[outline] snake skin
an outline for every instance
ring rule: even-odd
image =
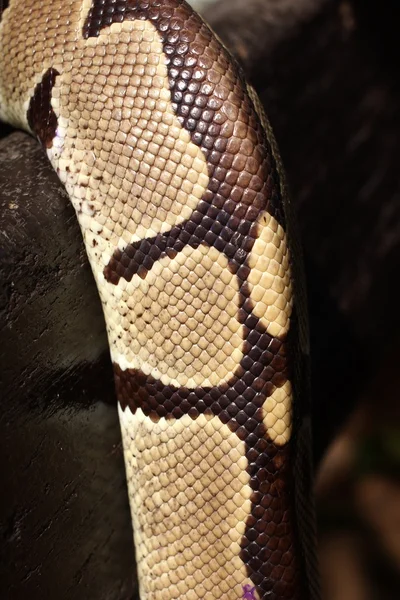
[[[39,137],[75,208],[103,306],[114,368],[142,600],[197,599],[291,600],[311,598],[306,545],[297,516],[296,487],[297,437],[303,421],[299,385],[298,303],[293,293],[293,262],[287,238],[287,209],[278,155],[270,129],[253,90],[245,84],[241,71],[198,15],[183,0],[11,0],[0,21],[0,118]],[[293,419],[294,398],[299,418]]]

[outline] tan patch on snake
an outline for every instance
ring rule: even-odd
[[[236,600],[243,596],[243,588],[249,581],[246,567],[240,558],[240,546],[251,507],[251,492],[244,442],[216,417],[201,415],[195,420],[186,415],[178,420],[161,419],[156,424],[139,410],[133,416],[128,408],[119,411],[121,424],[131,507],[136,507],[132,514],[139,571],[140,593],[142,600],[166,600],[180,598],[195,600],[199,598],[228,599]]]
[[[23,0],[10,0],[9,7],[0,23],[0,118],[29,131],[27,120],[27,110],[35,88],[41,81],[43,75],[50,67],[60,72],[71,70],[73,64],[78,65],[81,54],[75,54],[78,48],[78,41],[82,37],[81,30],[87,13],[91,5],[91,0],[73,0],[65,3],[60,0]]]
[[[16,85],[14,93],[0,88],[0,101],[3,94],[9,100],[2,110],[2,117],[27,129],[26,111],[34,89],[48,68],[52,67],[60,73],[52,92],[52,106],[58,120],[57,134],[48,155],[75,207],[88,247],[100,237],[108,243],[101,256],[94,252],[90,257],[93,269],[99,263],[99,272],[103,270],[116,247],[122,249],[129,243],[170,229],[190,216],[204,193],[209,181],[206,160],[200,148],[191,142],[189,132],[182,128],[172,108],[166,61],[160,36],[150,21],[138,20],[112,24],[96,38],[82,39],[82,25],[91,4],[87,1],[67,5],[67,10],[50,1],[39,7],[35,0],[29,0],[23,10],[32,10],[32,22],[22,24],[20,36],[2,35],[2,45],[7,48],[7,61],[4,66],[0,57],[0,68],[16,72],[17,76],[5,74],[1,81]],[[26,46],[35,45],[35,53],[27,52],[21,70],[18,45],[26,52]],[[46,37],[41,42],[33,36],[32,30],[47,29]],[[7,42],[16,47],[15,61],[9,59],[10,49]],[[57,15],[54,36],[48,31],[53,25],[51,14]]]
[[[287,381],[282,387],[276,389],[265,401],[263,405],[263,422],[266,428],[269,438],[276,444],[280,446],[285,444],[290,440],[292,429],[292,404],[293,398],[291,381]]]
[[[258,235],[250,254],[248,264],[251,269],[248,278],[251,299],[254,305],[253,312],[261,321],[270,335],[280,338],[288,332],[293,303],[289,253],[287,245],[285,233],[281,225],[268,213],[264,211],[258,222]]]
[[[88,245],[99,237],[105,239],[108,247],[98,262],[103,270],[116,247],[122,249],[129,243],[167,231],[190,216],[207,188],[208,180],[206,160],[201,150],[191,142],[189,133],[181,127],[172,108],[168,80],[168,73],[160,36],[149,21],[129,21],[108,27],[99,36],[85,41],[81,66],[58,81],[53,91],[52,104],[60,124],[54,146],[61,149],[48,152],[52,161],[59,170],[59,175],[74,203]],[[124,61],[121,65],[114,59],[117,53],[124,55]],[[92,98],[93,110],[88,111],[88,103]],[[92,257],[96,263],[96,253]]]
[[[121,281],[119,287],[125,287],[116,310],[110,302],[105,307],[107,322],[113,321],[114,326],[109,333],[112,358],[123,369],[140,369],[143,373],[161,380],[164,384],[191,388],[216,386],[231,377],[239,365],[243,355],[243,336],[242,327],[238,320],[239,292],[238,280],[228,268],[228,259],[214,248],[202,245],[195,249],[187,245],[175,258],[164,257],[155,264],[144,280],[136,274],[129,283]]]

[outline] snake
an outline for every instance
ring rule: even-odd
[[[299,258],[283,168],[272,130],[254,89],[247,83],[241,68],[203,19],[183,0],[9,0],[0,11],[0,119],[38,138],[74,206],[103,308],[115,381],[141,599],[311,600],[318,597],[315,569],[314,525],[310,457],[310,405],[307,387],[308,339]]]

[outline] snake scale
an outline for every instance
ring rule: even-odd
[[[0,118],[37,136],[65,188],[76,211],[104,311],[115,378],[142,600],[198,599],[305,600],[318,597],[313,564],[313,523],[308,457],[308,407],[304,384],[308,350],[300,288],[294,277],[296,249],[288,235],[289,209],[277,147],[255,92],[245,82],[242,71],[201,18],[182,0],[10,0],[0,14]]]

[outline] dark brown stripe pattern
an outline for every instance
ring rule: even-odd
[[[27,114],[28,123],[31,129],[36,135],[45,148],[51,148],[53,143],[53,139],[56,133],[57,125],[57,118],[51,105],[51,95],[56,79],[59,74],[57,69],[49,68],[43,76],[42,81],[36,86],[30,102]]]
[[[270,145],[249,96],[241,72],[203,23],[186,4],[178,0],[94,0],[84,26],[83,37],[98,36],[103,28],[126,19],[149,19],[161,36],[167,61],[173,106],[180,123],[190,133],[192,141],[202,149],[208,163],[209,186],[192,217],[167,233],[129,245],[122,251],[116,250],[104,272],[106,279],[116,285],[122,277],[129,282],[136,273],[145,279],[155,262],[164,256],[174,256],[187,245],[195,247],[205,243],[216,248],[228,258],[230,268],[237,278],[240,286],[239,318],[244,330],[244,355],[238,371],[229,382],[220,387],[190,389],[168,386],[136,370],[122,370],[114,364],[118,398],[123,408],[127,406],[134,412],[138,407],[154,420],[164,417],[178,418],[187,413],[194,419],[200,414],[215,414],[245,442],[252,492],[252,508],[242,545],[242,559],[261,599],[307,599],[307,594],[296,532],[291,444],[280,448],[269,439],[263,421],[262,406],[273,390],[291,378],[291,333],[288,340],[280,340],[270,336],[258,318],[253,315],[247,279],[249,273],[248,258],[257,236],[257,220],[263,211],[268,211],[281,224],[286,225],[277,169]]]

